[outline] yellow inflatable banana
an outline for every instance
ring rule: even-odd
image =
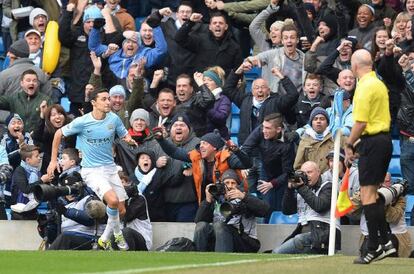
[[[43,53],[42,66],[43,72],[51,74],[56,69],[59,59],[61,47],[61,44],[58,38],[58,29],[59,27],[57,21],[49,21],[46,29],[45,38],[43,49]]]

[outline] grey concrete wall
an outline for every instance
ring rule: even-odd
[[[37,250],[40,244],[41,239],[37,232],[37,222],[31,221],[0,221],[0,250]],[[154,249],[160,246],[168,240],[175,237],[186,237],[192,239],[195,224],[191,223],[153,223],[153,245]],[[272,225],[260,224],[258,227],[258,237],[262,245],[260,251],[269,250],[280,245],[283,240],[294,230],[295,225]],[[358,243],[360,235],[359,226],[342,226],[342,253],[346,255],[357,255],[358,251]],[[414,227],[409,227],[412,239],[414,239]]]

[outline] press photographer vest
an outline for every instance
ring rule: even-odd
[[[91,226],[85,226],[81,224],[77,223],[77,222],[62,215],[62,223],[61,228],[62,232],[73,232],[80,233],[93,236],[95,235],[95,225]],[[84,211],[86,203],[90,200],[91,196],[87,195],[89,196],[86,196],[78,202],[76,201],[66,205],[66,208],[73,208],[75,209]],[[102,235],[103,232],[105,228],[106,224],[99,224],[98,227],[98,231],[97,235]]]
[[[201,193],[202,189],[202,185],[204,178],[204,170],[205,170],[203,161],[200,152],[196,149],[190,151],[188,155],[191,160],[192,164],[192,169],[194,181],[195,188],[198,202],[200,205],[202,196]],[[231,156],[230,151],[226,149],[224,149],[217,152],[215,156],[214,170],[212,178],[214,183],[217,181],[216,175],[216,171],[220,172],[220,177],[226,170],[230,169],[227,159]],[[248,185],[246,180],[242,175],[240,169],[235,169],[236,172],[241,182],[243,182],[244,190],[247,194],[248,189]]]
[[[330,210],[326,210],[325,212],[321,213],[319,213],[313,210],[305,201],[300,194],[297,194],[297,206],[298,210],[297,210],[299,218],[298,222],[303,226],[307,225],[309,221],[318,221],[329,224],[330,222]],[[319,196],[319,194],[322,188],[326,185],[332,183],[329,181],[325,181],[327,182],[322,183],[320,187],[316,190],[312,190],[312,192],[314,192],[316,196]],[[336,227],[339,231],[340,229],[340,224],[338,219],[336,219]]]

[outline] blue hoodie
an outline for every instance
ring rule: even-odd
[[[167,54],[167,44],[161,29],[159,26],[153,29],[154,40],[155,42],[155,48],[147,47],[140,44],[139,45],[137,52],[134,56],[126,57],[123,52],[122,47],[116,52],[109,57],[109,65],[111,70],[118,78],[122,79],[126,78],[128,74],[128,70],[131,64],[137,61],[142,58],[146,58],[145,68],[148,69],[152,68],[154,66],[161,64],[164,58]],[[89,35],[88,46],[90,51],[94,51],[98,57],[100,56],[107,50],[108,46],[101,43],[99,31],[93,28]]]

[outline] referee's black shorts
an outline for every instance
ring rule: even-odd
[[[379,133],[374,135],[365,135],[361,137],[361,142],[357,145],[357,150],[360,155],[358,165],[360,186],[376,185],[380,185],[384,180],[392,155],[392,151],[393,149],[391,137],[389,133]]]

